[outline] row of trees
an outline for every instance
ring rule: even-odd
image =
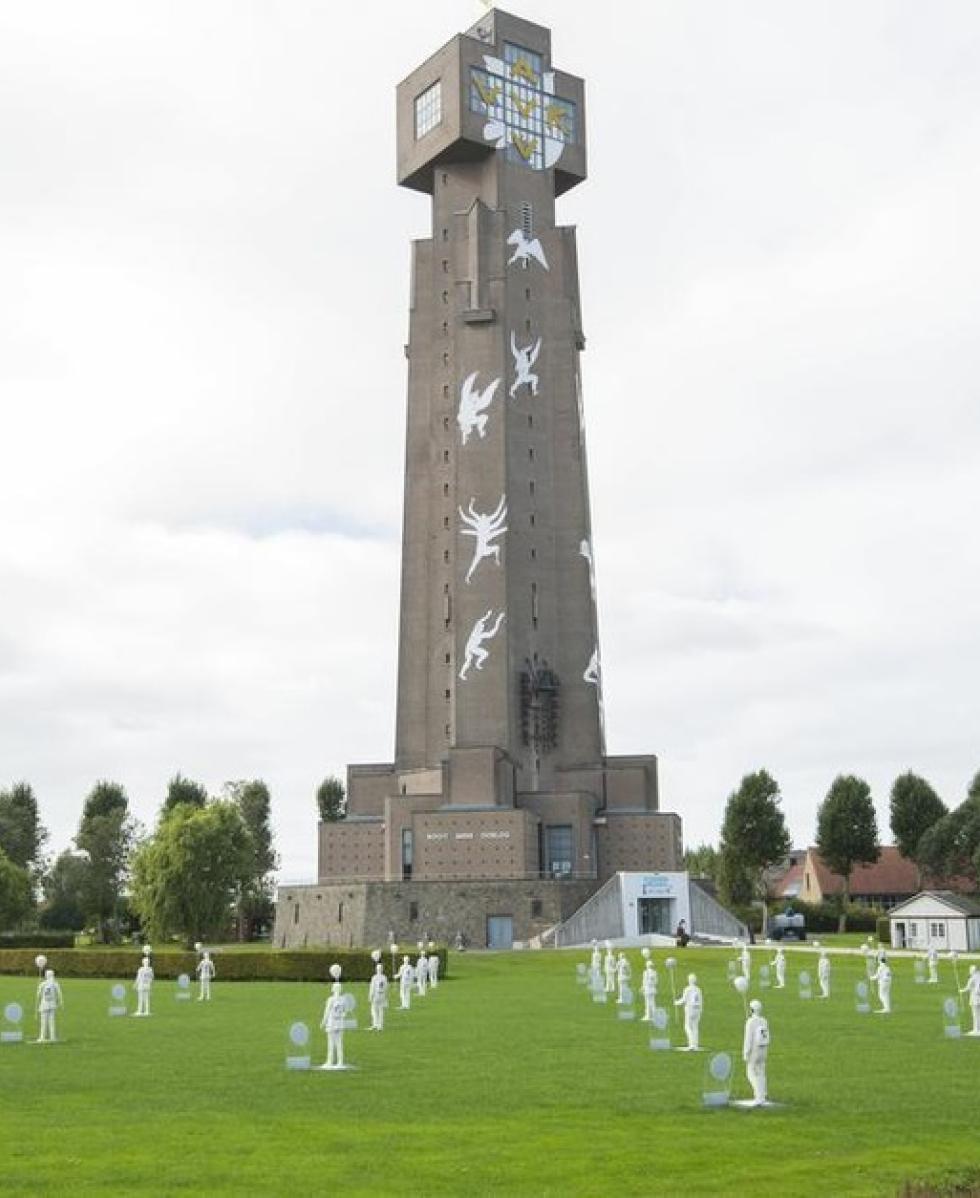
[[[249,939],[271,918],[273,878],[277,862],[270,822],[270,793],[262,780],[227,782],[222,797],[210,799],[204,786],[179,774],[171,779],[154,831],[146,836],[132,816],[125,788],[112,781],[98,781],[85,800],[73,848],[65,851],[49,863],[43,852],[48,836],[40,821],[37,800],[26,782],[0,793],[0,929],[37,923],[40,927],[75,930],[90,926],[104,943],[135,927],[159,939],[176,933],[192,939],[226,934],[234,920],[240,938]]]
[[[779,785],[766,770],[744,776],[737,790],[727,800],[719,848],[704,844],[686,854],[686,867],[692,872],[715,880],[725,901],[737,906],[759,901],[766,912],[770,874],[784,860],[792,846],[782,810]],[[926,779],[909,771],[896,779],[890,794],[890,826],[898,851],[918,864],[920,872],[937,878],[964,877],[980,887],[980,773],[972,780],[965,802],[950,812]],[[849,903],[848,879],[855,866],[876,862],[880,855],[878,826],[870,788],[865,780],[852,775],[837,776],[818,810],[815,841],[818,852],[831,870],[846,880],[841,898],[841,926],[843,930]]]

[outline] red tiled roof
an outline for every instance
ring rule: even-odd
[[[778,899],[789,895],[794,898],[798,896],[802,882],[804,869],[803,861],[791,866],[780,878],[775,881],[772,887],[772,892]]]
[[[940,886],[950,890],[969,893],[976,889],[973,883],[966,878],[934,879],[926,875],[920,879],[917,867],[914,862],[903,856],[895,846],[881,846],[879,861],[869,865],[858,865],[852,870],[849,881],[850,895],[914,895],[923,888]],[[842,893],[843,878],[829,869],[814,847],[808,850],[807,857],[824,898]]]

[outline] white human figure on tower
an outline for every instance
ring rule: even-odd
[[[770,1040],[768,1023],[762,1014],[762,1003],[754,998],[749,1004],[750,1013],[745,1025],[743,1043],[743,1057],[746,1067],[746,1075],[753,1092],[754,1105],[764,1105],[767,1099],[767,1086],[766,1071],[767,1057]]]
[[[518,228],[511,233],[507,240],[508,245],[516,247],[507,264],[511,265],[520,260],[524,266],[530,266],[530,259],[536,259],[546,270],[550,270],[539,238],[528,238],[523,229]]]
[[[874,972],[871,976],[870,980],[877,983],[879,999],[881,1006],[877,1013],[891,1013],[890,994],[892,975],[892,971],[883,955],[882,955]]]
[[[459,672],[459,678],[464,681],[472,664],[478,670],[482,670],[484,663],[489,655],[488,651],[482,647],[483,642],[491,640],[496,636],[505,617],[505,613],[501,610],[492,628],[487,627],[493,614],[490,608],[486,613],[477,620],[467,640],[464,652],[464,662]]]
[[[600,685],[600,669],[598,655],[598,647],[596,647],[583,674],[583,680],[588,683],[594,685],[598,688]]]
[[[431,952],[428,959],[429,984],[432,989],[436,988],[438,984],[438,976],[440,963],[438,953]]]
[[[935,946],[930,946],[927,951],[927,961],[929,974],[928,979],[928,984],[938,984],[938,951]]]
[[[197,966],[196,971],[199,982],[199,990],[198,1001],[209,1001],[211,997],[211,984],[216,972],[215,966],[208,950],[203,950],[201,959]]]
[[[418,996],[423,997],[426,995],[428,978],[428,959],[424,952],[420,952],[416,964],[414,968],[415,976],[416,989]]]
[[[495,538],[508,531],[506,524],[507,514],[506,495],[503,494],[494,512],[484,514],[477,512],[474,507],[475,499],[471,498],[466,513],[462,507],[458,507],[460,517],[466,527],[461,530],[461,535],[475,538],[474,554],[465,578],[466,585],[470,583],[472,576],[483,559],[492,558],[499,567],[501,561],[500,546],[492,543]]]
[[[693,973],[688,976],[688,983],[680,997],[675,1000],[675,1005],[684,1007],[684,1028],[687,1041],[687,1051],[695,1051],[699,1049],[699,1026],[703,1005],[703,995],[697,984],[697,977]]]
[[[656,971],[652,962],[648,960],[641,979],[641,992],[644,999],[644,1012],[641,1022],[652,1022],[654,1011],[656,1007],[656,996],[658,981]]]
[[[980,972],[976,965],[970,965],[969,975],[965,986],[960,989],[960,993],[968,993],[973,1025],[968,1035],[974,1037],[980,1036]]]
[[[327,1057],[322,1069],[342,1069],[344,1065],[344,1050],[343,1043],[344,1021],[346,1012],[341,983],[336,981],[331,984],[331,992],[326,1002],[320,1026],[325,1030],[327,1038]]]
[[[400,1009],[409,1010],[411,1005],[411,996],[414,979],[414,973],[409,958],[406,954],[395,976],[399,981]]]
[[[144,955],[134,981],[134,987],[137,997],[137,1009],[134,1016],[141,1017],[150,1015],[150,1000],[154,974],[149,957]]]
[[[616,965],[616,977],[618,989],[617,1000],[617,1005],[622,1005],[626,1002],[625,995],[625,990],[631,978],[632,974],[631,967],[625,953],[620,951]]]
[[[522,349],[517,345],[515,333],[511,331],[511,349],[514,360],[514,380],[509,391],[510,398],[514,398],[521,386],[528,386],[533,396],[537,397],[539,380],[537,375],[532,370],[538,358],[542,345],[542,339],[540,335],[535,343],[530,343]]]
[[[388,981],[384,971],[383,964],[379,962],[371,979],[369,987],[369,1001],[371,1013],[371,1030],[377,1030],[382,1031],[384,1026],[384,1012],[387,1005]]]
[[[461,434],[461,443],[465,446],[474,428],[481,439],[485,438],[485,432],[489,417],[486,413],[492,402],[501,381],[499,377],[493,380],[484,391],[480,392],[475,385],[480,372],[473,372],[465,380],[462,386],[457,417],[457,421]]]
[[[786,960],[784,951],[780,946],[777,950],[773,960],[773,965],[776,977],[775,988],[785,988],[786,970]]]
[[[611,993],[615,991],[616,985],[616,976],[617,962],[616,957],[609,943],[607,942],[606,952],[603,960],[604,982],[604,988],[606,993]]]
[[[747,944],[742,946],[740,954],[740,963],[742,975],[748,980],[751,974],[751,956]]]
[[[818,981],[820,989],[820,998],[830,998],[830,990],[831,963],[826,949],[821,949],[818,961]]]
[[[37,988],[37,998],[36,1007],[38,1015],[38,1043],[56,1042],[56,1010],[63,1005],[63,997],[60,985],[56,979],[54,970],[47,969]]]

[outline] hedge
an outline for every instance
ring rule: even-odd
[[[68,931],[35,930],[28,932],[10,932],[0,933],[0,949],[31,947],[39,949],[52,948],[72,948],[75,943],[75,933]]]
[[[224,981],[329,981],[329,967],[336,962],[342,966],[342,981],[368,981],[374,972],[375,964],[366,948],[287,951],[212,951],[217,979]],[[45,952],[49,966],[61,977],[92,978],[114,978],[134,976],[140,964],[142,954],[136,947],[116,950],[54,949]],[[194,975],[198,959],[194,952],[166,950],[152,953],[152,963],[155,975],[159,979],[175,979],[181,974]],[[35,944],[30,948],[0,949],[0,974],[36,974],[35,958],[39,949],[48,946]],[[440,978],[448,975],[448,949],[439,948],[434,950],[440,961]],[[391,971],[391,955],[385,951],[382,959],[389,975]],[[408,954],[414,962],[418,951],[409,950]]]
[[[891,941],[891,928],[889,916],[879,916],[877,922],[877,939],[884,945],[890,945]]]

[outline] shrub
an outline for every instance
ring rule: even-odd
[[[212,951],[219,981],[329,981],[329,966],[337,962],[342,968],[342,980],[347,982],[368,981],[375,968],[368,949],[326,949],[286,951]],[[101,951],[78,949],[53,950],[47,953],[49,966],[61,977],[94,978],[134,977],[142,956],[139,947]],[[184,973],[194,976],[198,958],[194,952],[164,950],[153,954],[152,961],[155,977],[163,979],[173,979]],[[32,948],[0,949],[0,974],[34,974],[37,943],[32,940]],[[440,978],[448,975],[448,949],[439,948],[434,950],[440,961]],[[390,974],[390,955],[386,953],[382,958]],[[416,953],[409,953],[414,962]]]
[[[75,934],[70,931],[34,930],[35,931],[14,933],[15,932],[0,933],[0,950],[28,947],[37,949],[56,948],[72,948],[75,943]]]
[[[877,936],[881,943],[885,945],[890,944],[891,929],[889,917],[880,915],[877,920]]]

